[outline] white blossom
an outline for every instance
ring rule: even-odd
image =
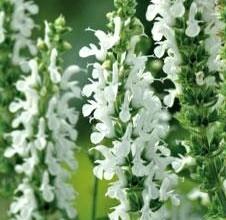
[[[61,76],[58,70],[57,63],[56,64],[57,60],[56,61],[57,57],[58,54],[56,49],[53,49],[51,52],[50,64],[48,69],[50,73],[50,77],[53,83],[59,83],[61,80]]]
[[[29,185],[28,180],[29,179],[24,179],[23,183],[21,183],[18,187],[16,191],[16,193],[21,193],[22,195],[14,200],[10,207],[10,213],[14,214],[16,217],[12,219],[15,220],[32,220],[34,216],[38,206],[35,197],[34,192],[31,186]]]
[[[188,18],[187,24],[186,35],[190,37],[195,37],[199,34],[201,29],[199,25],[199,21],[197,21],[195,17],[198,11],[198,10],[197,6],[195,2],[193,2],[190,7],[189,16],[189,20]]]
[[[50,185],[49,175],[48,171],[45,171],[42,178],[42,183],[40,187],[40,191],[42,191],[42,193],[43,197],[46,202],[51,202],[53,201],[55,196],[54,193],[54,187]]]
[[[86,57],[90,56],[95,55],[98,60],[103,61],[108,53],[106,52],[118,43],[120,39],[121,21],[120,17],[115,17],[114,20],[115,30],[113,34],[109,33],[106,34],[106,33],[100,30],[95,31],[95,35],[98,39],[100,48],[93,44],[88,45],[91,47],[83,47],[80,51],[80,56],[82,57]]]
[[[0,44],[4,42],[5,38],[5,32],[4,25],[5,13],[6,12],[2,11],[0,13]]]
[[[195,188],[190,192],[189,191],[188,198],[193,201],[194,200],[201,199],[201,203],[204,205],[208,205],[210,202],[209,196],[208,193],[203,192],[202,193],[199,189]]]

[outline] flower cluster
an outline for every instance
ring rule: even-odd
[[[67,42],[62,41],[62,36],[68,29],[65,25],[64,17],[59,17],[53,24],[45,22],[45,40],[38,39],[38,46],[39,52],[36,58],[30,60],[28,63],[31,73],[18,80],[16,84],[16,89],[22,94],[21,98],[16,98],[9,106],[10,112],[14,113],[15,117],[12,122],[13,131],[5,136],[11,140],[11,146],[6,149],[5,154],[5,158],[10,158],[17,157],[17,163],[15,167],[17,175],[21,177],[21,182],[16,189],[14,200],[11,205],[9,212],[11,219],[24,220],[43,219],[48,219],[53,216],[58,219],[75,219],[76,215],[76,210],[74,209],[73,202],[75,195],[73,188],[68,182],[69,174],[69,169],[75,169],[77,166],[74,156],[75,141],[77,136],[77,132],[74,128],[77,122],[78,114],[75,109],[70,106],[70,102],[75,98],[80,96],[80,92],[77,86],[77,82],[72,79],[76,73],[80,70],[78,66],[70,66],[63,72],[60,66],[62,60],[57,56],[66,50],[69,46]]]
[[[4,158],[4,151],[8,143],[4,138],[4,134],[9,132],[13,129],[11,125],[13,114],[9,110],[9,105],[15,97],[20,97],[15,87],[15,83],[23,73],[22,69],[26,70],[27,65],[25,64],[26,58],[24,54],[29,54],[33,55],[36,51],[36,48],[32,41],[32,31],[35,26],[32,16],[38,13],[38,8],[32,1],[18,0],[2,0],[0,3],[0,54],[1,52],[0,61],[0,75],[1,73],[0,86],[1,93],[0,100],[0,112],[1,116],[0,121],[0,159],[1,163],[0,167],[1,178],[0,182],[1,194],[11,194],[16,179],[14,175],[8,175],[13,172],[14,161],[10,162]],[[19,64],[23,68],[20,70]]]
[[[32,55],[35,55],[37,52],[36,46],[35,46],[30,38],[32,34],[32,31],[35,26],[35,22],[31,19],[30,15],[34,15],[38,13],[38,7],[32,1],[18,0],[10,0],[10,1],[14,8],[11,21],[11,29],[12,29],[14,33],[12,33],[12,38],[15,42],[14,44],[12,56],[12,60],[14,64],[18,64],[22,66],[22,68],[26,68],[26,59],[22,54],[24,48],[27,48]]]
[[[159,58],[164,58],[164,64],[163,69],[169,79],[175,83],[175,90],[170,91],[169,95],[165,97],[165,104],[171,107],[173,105],[175,97],[178,96],[181,104],[181,110],[177,117],[183,126],[188,130],[190,135],[185,140],[190,149],[190,155],[196,159],[197,167],[196,172],[192,173],[192,178],[199,182],[202,190],[208,192],[211,199],[211,205],[210,210],[217,216],[225,217],[226,213],[226,196],[223,190],[223,182],[225,178],[225,133],[222,128],[221,110],[223,104],[219,89],[222,81],[222,76],[220,72],[222,64],[219,58],[219,53],[221,46],[221,40],[219,35],[222,25],[216,13],[216,0],[205,1],[199,0],[167,0],[163,1],[159,0],[152,0],[147,12],[147,19],[155,22],[152,30],[153,38],[156,42],[155,55]]]
[[[83,116],[90,116],[91,120],[95,123],[95,128],[91,135],[91,142],[96,146],[91,149],[100,152],[102,156],[95,161],[96,165],[94,169],[94,174],[100,179],[112,180],[114,178],[118,179],[108,188],[106,195],[119,201],[119,205],[115,207],[113,212],[108,215],[111,220],[124,220],[138,218],[143,220],[156,219],[165,219],[163,211],[163,205],[168,199],[172,200],[174,204],[178,205],[179,201],[177,197],[174,193],[174,189],[178,179],[176,175],[168,170],[174,161],[174,157],[171,157],[170,152],[163,140],[167,133],[169,128],[168,123],[168,114],[164,109],[160,100],[151,88],[151,85],[154,81],[152,74],[146,70],[147,57],[143,55],[141,50],[137,51],[138,46],[142,42],[144,35],[143,26],[135,16],[136,0],[115,0],[115,4],[116,10],[108,15],[110,22],[109,26],[111,31],[107,33],[99,30],[95,31],[95,35],[99,41],[99,47],[93,44],[88,47],[83,47],[80,52],[80,57],[86,57],[94,55],[98,61],[92,64],[92,77],[89,84],[84,87],[83,94],[89,99],[87,104],[83,105]]]

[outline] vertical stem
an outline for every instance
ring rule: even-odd
[[[98,187],[98,179],[95,175],[94,179],[93,190],[93,194],[92,209],[92,220],[95,220],[96,218],[97,203]]]
[[[218,184],[220,185],[216,190],[213,195],[215,195],[218,201],[218,203],[222,210],[223,217],[226,217],[226,196],[224,191],[223,188],[221,181],[219,178],[217,171],[217,170],[214,163],[212,162],[210,165],[210,167],[213,172],[213,176],[212,178],[216,179]],[[211,195],[209,192],[210,196],[211,198]]]
[[[224,217],[226,217],[226,196],[224,192],[225,191],[221,189],[217,191],[217,194],[219,202],[220,203],[223,210],[222,209]]]

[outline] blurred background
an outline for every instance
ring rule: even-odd
[[[72,44],[73,49],[65,54],[65,65],[76,64],[84,68],[90,60],[79,58],[78,54],[80,47],[87,45],[91,42],[97,42],[92,32],[87,32],[84,30],[88,27],[95,29],[107,30],[105,26],[107,22],[105,15],[108,12],[113,10],[113,0],[50,0],[46,1],[40,0],[34,0],[40,6],[40,12],[36,22],[43,26],[43,21],[46,20],[52,21],[61,14],[65,16],[68,26],[72,27],[73,31],[65,38]],[[79,220],[91,220],[91,215],[93,204],[93,194],[94,178],[92,172],[92,168],[93,166],[88,155],[88,150],[91,146],[89,139],[91,128],[87,120],[81,116],[77,127],[79,132],[78,143],[80,150],[76,156],[79,162],[79,168],[75,174],[74,172],[72,181],[78,195],[75,205],[79,214]],[[173,209],[170,220],[198,220],[202,219],[202,210],[196,208],[195,203],[191,204],[186,198],[182,198],[182,206],[178,209]],[[97,219],[101,220],[108,219],[107,214],[114,203],[114,202],[105,197],[106,188],[108,183],[102,181],[98,183],[98,191],[96,204]],[[149,1],[147,0],[138,0],[137,16],[144,22],[146,33],[150,36],[151,28],[151,24],[146,22],[145,18],[145,14]],[[175,135],[180,130],[180,136],[186,135],[182,129],[177,124],[173,119],[172,122],[172,129],[167,141],[174,147]],[[188,193],[194,185],[193,183],[186,181],[187,182],[182,182],[178,189],[178,192]],[[162,74],[160,68],[162,64],[158,61],[150,61],[150,67],[157,76]],[[77,75],[81,88],[87,81],[88,73],[81,73]],[[0,213],[0,220],[5,220],[5,203],[2,203]],[[153,48],[153,43],[148,41],[148,49],[147,53],[152,54]],[[157,83],[154,88],[161,94],[163,86]],[[179,109],[179,105],[177,104],[170,110],[173,114]],[[85,100],[82,100],[75,104],[80,109]],[[184,151],[175,146],[173,152]],[[169,87],[172,85],[168,82],[164,87]]]

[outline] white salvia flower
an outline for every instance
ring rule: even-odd
[[[201,199],[202,204],[204,205],[208,205],[210,202],[208,193],[201,192],[199,189],[195,188],[190,192],[189,191],[188,198],[191,200],[196,200]]]
[[[57,64],[56,61],[57,63],[57,58],[58,54],[56,49],[53,49],[51,52],[50,64],[48,68],[48,69],[50,73],[50,77],[53,83],[59,83],[61,80],[61,76],[58,70]]]
[[[95,55],[98,60],[103,61],[108,53],[106,52],[118,43],[120,39],[121,21],[120,17],[115,17],[114,20],[115,28],[115,32],[112,34],[109,33],[107,34],[100,30],[95,31],[95,35],[98,39],[99,41],[100,49],[95,45],[94,44],[90,44],[90,48],[88,47],[83,47],[80,51],[80,56],[82,57],[86,57],[90,56]]]
[[[21,220],[30,220],[34,219],[35,213],[37,210],[38,205],[37,204],[35,197],[34,192],[32,188],[29,184],[28,181],[29,183],[28,179],[24,179],[23,183],[21,183],[18,187],[16,191],[17,192],[21,193],[22,195],[14,200],[10,207],[10,213],[11,213],[17,217],[14,219]]]
[[[4,42],[5,38],[5,32],[4,25],[5,13],[6,12],[2,11],[0,13],[0,44]]]
[[[47,136],[45,132],[46,128],[45,127],[45,119],[43,118],[41,118],[39,119],[38,132],[36,136],[36,139],[34,143],[37,149],[42,150],[46,147],[47,143],[47,139],[46,141]]]
[[[121,112],[120,112],[119,116],[122,121],[123,122],[125,123],[129,121],[131,116],[129,107],[130,105],[131,100],[132,98],[129,90],[127,90],[125,94],[124,102],[121,108]]]
[[[183,5],[184,0],[175,0],[174,4],[170,7],[170,11],[172,15],[177,17],[181,17],[185,14],[185,10],[184,3]]]
[[[50,30],[49,23],[46,21],[44,22],[45,26],[45,33],[44,40],[45,44],[49,47],[51,46],[49,34],[50,34]]]
[[[91,142],[96,146],[91,150],[98,150],[104,158],[95,160],[96,165],[94,169],[94,174],[100,179],[112,180],[117,177],[117,181],[113,182],[108,189],[106,195],[119,201],[119,205],[113,208],[113,212],[109,214],[109,220],[117,220],[121,219],[126,220],[130,219],[130,201],[128,191],[132,190],[130,178],[139,179],[143,179],[144,183],[141,187],[142,194],[141,198],[143,207],[137,211],[143,220],[148,220],[153,218],[157,219],[158,211],[153,211],[150,207],[150,202],[157,199],[163,202],[170,199],[178,206],[179,200],[175,197],[173,188],[177,182],[177,176],[167,171],[167,167],[175,160],[172,156],[171,158],[169,149],[161,143],[161,139],[165,137],[168,131],[169,127],[167,122],[169,118],[167,113],[163,109],[162,103],[150,88],[154,80],[151,73],[145,71],[147,57],[135,54],[135,49],[140,40],[142,33],[128,38],[128,49],[111,60],[111,56],[108,57],[108,52],[115,52],[113,44],[106,50],[102,59],[99,59],[99,51],[95,50],[90,51],[85,47],[81,49],[80,54],[83,57],[95,55],[98,61],[108,60],[107,65],[96,62],[92,66],[92,77],[89,82],[83,89],[83,95],[89,98],[88,102],[83,107],[82,111],[84,116],[89,116],[96,121],[95,128],[91,135]],[[123,35],[123,28],[130,25],[131,17],[124,21],[119,22],[121,26],[119,36]],[[160,36],[155,36],[161,40],[165,35],[170,35],[167,30]],[[115,21],[118,17],[112,18],[115,30],[117,26]],[[108,145],[102,143],[106,138]],[[155,7],[160,6],[161,1],[154,1],[160,4]],[[114,33],[109,33],[109,36],[114,36]],[[129,160],[130,167],[126,166]],[[149,15],[151,19],[154,15]],[[109,40],[106,35],[105,40]],[[104,41],[100,40],[100,45]],[[118,42],[120,45],[120,38]]]
[[[187,24],[186,35],[190,37],[195,37],[199,34],[201,29],[199,25],[199,21],[195,19],[196,13],[197,15],[198,10],[197,6],[195,2],[193,2],[190,7],[189,16],[189,20],[188,18]]]
[[[189,167],[190,166],[195,165],[195,160],[190,156],[184,156],[180,155],[180,158],[175,159],[175,160],[172,164],[172,166],[177,174],[178,173],[181,171],[187,166]]]
[[[168,90],[169,94],[165,96],[163,101],[166,106],[171,107],[173,106],[175,98],[176,98],[177,94],[177,90]]]
[[[31,156],[29,158],[25,158],[24,161],[25,162],[21,165],[16,165],[15,168],[16,172],[19,173],[24,173],[26,176],[31,177],[34,171],[35,167],[39,162],[37,152],[35,150],[31,149],[32,153],[31,151]],[[31,147],[30,145],[29,147]]]
[[[12,29],[15,33],[13,37],[15,41],[12,57],[12,60],[14,64],[21,64],[23,69],[23,67],[27,69],[28,68],[24,67],[25,64],[23,63],[27,60],[21,54],[21,50],[25,48],[29,48],[28,49],[32,55],[35,55],[37,51],[36,47],[33,43],[30,38],[32,34],[32,31],[35,26],[34,22],[31,17],[33,15],[37,14],[39,10],[37,5],[35,5],[32,1],[18,0],[10,0],[13,5],[14,9],[12,17],[11,26]]]
[[[51,202],[53,201],[55,196],[54,193],[54,187],[50,185],[49,175],[48,171],[45,171],[43,175],[42,182],[40,189],[41,192],[42,190],[42,193],[43,197],[46,202]]]

